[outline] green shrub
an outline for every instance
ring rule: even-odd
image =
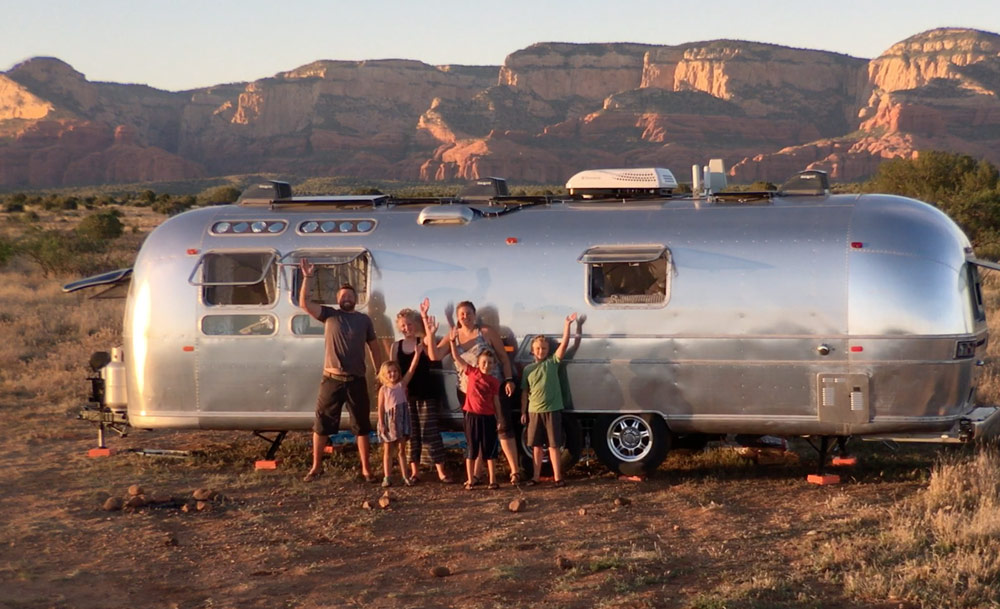
[[[111,210],[90,215],[84,218],[76,228],[76,234],[82,239],[100,242],[116,239],[122,235],[124,231],[124,226],[119,217],[118,211]]]
[[[178,214],[190,208],[193,204],[193,197],[187,197],[181,199],[173,200],[169,198],[165,200],[159,200],[152,204],[152,209],[156,212],[171,216]]]
[[[241,192],[238,188],[231,186],[219,186],[207,189],[199,194],[197,198],[199,204],[204,205],[213,205],[233,203],[239,198]]]
[[[44,276],[73,273],[78,274],[85,274],[103,266],[100,256],[105,253],[108,240],[97,240],[82,236],[75,231],[43,230],[36,228],[26,235],[16,246],[16,252],[25,256],[40,267]]]
[[[4,266],[12,258],[16,252],[16,249],[14,243],[5,237],[0,236],[0,267]]]

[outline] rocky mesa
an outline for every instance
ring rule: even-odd
[[[886,158],[912,156],[925,149],[945,149],[1000,163],[1000,35],[951,27],[921,33],[895,44],[874,60],[746,41],[716,40],[677,45],[540,43],[511,53],[501,66],[434,66],[411,60],[319,61],[255,81],[172,93],[140,85],[92,82],[63,61],[52,58],[34,58],[0,74],[0,188],[27,188],[190,179],[208,176],[259,173],[451,181],[499,174],[515,182],[561,183],[581,168],[620,166],[667,166],[684,180],[688,166],[723,157],[735,181],[778,181],[806,168],[827,169],[835,180],[863,180]]]

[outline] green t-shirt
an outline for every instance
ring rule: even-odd
[[[528,393],[528,411],[534,413],[539,413],[561,411],[564,407],[561,387],[558,374],[560,360],[554,355],[539,362],[535,362],[525,367],[522,377],[522,390]]]

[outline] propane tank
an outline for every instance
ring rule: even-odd
[[[126,370],[123,360],[123,353],[121,347],[114,347],[111,351],[111,361],[101,369],[101,377],[104,381],[105,387],[105,406],[116,412],[125,412],[127,405]]]

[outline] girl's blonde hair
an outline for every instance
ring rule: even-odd
[[[394,368],[402,375],[399,363],[393,360],[389,360],[382,363],[377,376],[378,381],[385,386],[389,386],[393,384],[389,378],[389,371]]]

